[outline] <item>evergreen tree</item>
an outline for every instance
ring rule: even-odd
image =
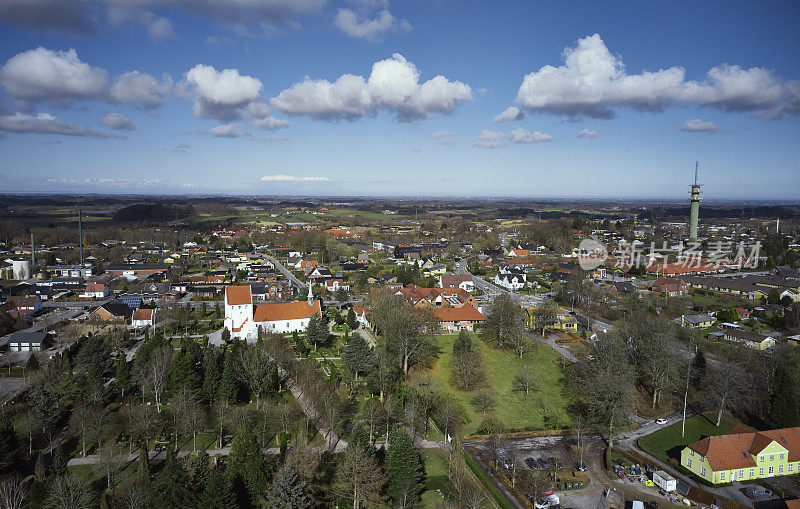
[[[462,330],[457,337],[454,342],[453,347],[453,358],[463,353],[472,352],[473,350],[472,336],[469,332]]]
[[[178,508],[183,507],[191,507],[195,505],[193,493],[189,489],[189,477],[183,462],[175,458],[172,451],[173,447],[169,446],[167,449],[166,457],[163,468],[156,476],[153,486],[156,497],[162,507]]]
[[[357,320],[356,315],[353,308],[349,308],[346,319],[346,323],[348,326],[350,330],[355,330],[357,327]]]
[[[184,387],[196,392],[200,387],[200,374],[197,368],[196,361],[189,349],[183,349],[174,357],[170,377],[170,386],[174,388],[179,388]]]
[[[39,366],[39,361],[37,356],[35,352],[31,351],[28,360],[26,364],[26,370],[32,373],[38,370]]]
[[[208,483],[211,477],[210,462],[210,456],[204,451],[199,453],[194,462],[192,474],[192,484],[195,492],[198,496],[203,493],[204,488]]]
[[[691,369],[691,384],[696,389],[700,389],[704,386],[704,382],[707,372],[707,362],[703,351],[698,349],[692,362]]]
[[[403,426],[397,424],[389,435],[389,446],[384,465],[388,480],[387,492],[391,498],[402,507],[407,507],[417,500],[424,487],[424,471],[417,451],[411,437]]]
[[[351,337],[347,345],[342,353],[342,359],[347,365],[352,375],[357,379],[359,374],[368,372],[374,364],[375,358],[374,351],[359,333],[355,332]]]
[[[203,369],[203,382],[202,391],[203,395],[207,401],[212,401],[217,395],[220,385],[222,376],[220,362],[220,352],[215,346],[209,346],[206,350],[204,358]]]
[[[299,479],[296,473],[289,468],[284,467],[279,470],[268,494],[268,501],[271,507],[275,509],[304,509],[310,507],[310,502],[305,492],[305,482]]]
[[[325,344],[327,342],[328,334],[327,325],[324,320],[324,319],[315,314],[309,320],[306,331],[306,336],[309,342],[316,347],[321,344]]]
[[[224,467],[218,466],[210,474],[208,483],[204,487],[203,491],[200,495],[197,505],[198,509],[228,509],[232,507],[236,507],[236,498],[231,488],[231,485],[227,478]]]
[[[231,335],[230,331],[226,328],[222,331],[221,337],[222,341],[226,343],[230,342],[231,336]]]
[[[237,375],[238,369],[235,361],[238,344],[234,343],[226,354],[225,357],[222,375],[218,390],[218,395],[230,402],[234,403],[238,400],[239,392],[239,378]]]
[[[227,478],[232,482],[241,481],[247,489],[252,503],[256,504],[268,488],[267,474],[269,467],[267,462],[259,447],[258,441],[249,423],[243,423],[239,428],[234,436],[227,462]]]
[[[772,380],[767,421],[772,429],[795,427],[800,426],[800,414],[795,387],[795,382],[789,369],[785,364],[779,364],[773,376]]]
[[[360,421],[352,431],[348,440],[348,446],[352,445],[355,446],[362,447],[365,451],[370,452],[372,451],[371,446],[372,444],[370,435],[368,430],[367,430]]]
[[[118,390],[123,398],[126,391],[130,389],[132,383],[130,371],[126,359],[125,352],[119,352],[116,362],[116,373],[115,382],[117,390]]]
[[[0,416],[0,472],[6,471],[10,466],[14,464],[17,454],[19,446],[11,419],[7,412],[3,412]]]
[[[145,480],[149,479],[150,471],[148,449],[147,443],[143,442],[140,446],[139,463],[139,469],[140,477]]]

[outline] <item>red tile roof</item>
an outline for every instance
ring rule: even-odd
[[[443,322],[472,321],[474,322],[481,321],[485,321],[486,317],[474,307],[470,305],[466,305],[456,308],[448,308],[444,307],[436,309],[435,313],[438,321]]]
[[[251,287],[249,286],[229,286],[225,288],[226,294],[226,303],[229,305],[237,305],[252,304]]]
[[[264,304],[256,305],[254,312],[254,322],[278,321],[285,320],[307,319],[315,315],[322,316],[320,301],[314,301],[311,306],[305,301],[299,302]]]
[[[135,310],[133,314],[132,320],[144,321],[148,321],[152,320],[152,316],[155,309],[139,308],[139,309]]]
[[[715,471],[752,467],[756,465],[754,458],[774,441],[789,451],[788,456],[788,462],[800,461],[800,427],[778,429],[759,432],[755,432],[743,426],[739,425],[726,435],[707,437],[688,446],[692,450],[706,457],[711,467]]]

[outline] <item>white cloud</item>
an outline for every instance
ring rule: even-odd
[[[493,121],[496,123],[501,123],[514,120],[520,120],[524,118],[524,112],[515,106],[511,106],[498,115],[494,117]]]
[[[76,100],[96,99],[105,96],[108,86],[108,73],[103,69],[95,68],[79,60],[75,50],[61,51],[53,51],[41,47],[22,52],[9,59],[0,70],[0,84],[15,98],[27,101],[46,101],[64,103],[70,103]]]
[[[218,71],[212,66],[198,64],[186,73],[186,79],[195,93],[194,110],[195,116],[200,117],[213,118],[226,121],[241,118],[250,110],[259,106],[252,106],[261,99],[262,82],[255,77],[241,75],[237,69],[225,69]]]
[[[108,113],[98,122],[101,124],[115,130],[135,130],[136,128],[132,121],[127,116],[117,113]]]
[[[687,120],[684,124],[680,129],[681,131],[686,132],[696,132],[715,133],[723,131],[721,128],[712,122],[708,121],[703,121],[698,118],[695,119]]]
[[[157,41],[175,40],[179,38],[175,32],[169,19],[153,15],[154,16],[146,16],[147,19],[144,24],[147,27],[148,35],[152,40]]]
[[[165,73],[160,82],[151,75],[137,71],[132,71],[120,75],[111,88],[110,93],[112,100],[122,103],[135,105],[143,109],[156,109],[160,107],[167,96],[172,94],[174,89],[172,78]]]
[[[272,131],[277,130],[288,128],[290,124],[287,120],[283,119],[278,119],[271,117],[266,117],[264,118],[260,118],[253,121],[253,125],[258,128]]]
[[[18,113],[0,117],[0,131],[4,132],[26,134],[26,133],[45,134],[52,134],[84,137],[101,138],[110,138],[111,136],[105,133],[97,131],[86,126],[68,123],[48,113],[40,113],[34,116]]]
[[[281,174],[276,174],[274,175],[266,175],[260,178],[261,181],[270,182],[326,182],[331,180],[328,177],[316,176],[307,176],[301,177],[289,175]]]
[[[394,54],[392,58],[376,62],[368,79],[350,74],[343,75],[333,83],[323,79],[313,80],[308,77],[303,81],[283,91],[271,101],[272,105],[285,113],[295,115],[305,115],[318,119],[354,119],[383,110],[393,111],[401,120],[423,119],[435,114],[451,114],[459,102],[471,100],[473,92],[468,85],[439,76],[420,84],[418,70],[400,54]]]
[[[452,145],[456,143],[455,137],[457,133],[453,132],[437,131],[430,137],[434,140],[439,144],[444,145]]]
[[[229,124],[225,124],[217,126],[209,130],[207,133],[214,137],[225,138],[250,138],[252,137],[251,133],[243,129],[242,124],[233,123]]]
[[[43,183],[52,184],[83,184],[104,185],[126,187],[133,185],[151,186],[160,185],[167,183],[166,179],[141,179],[119,178],[85,178],[81,179],[71,178],[58,178],[52,177],[43,179]]]
[[[93,6],[89,0],[0,0],[0,20],[15,26],[21,27],[26,29],[73,34],[84,34],[93,33],[96,28],[97,20],[90,13]]]
[[[585,128],[579,132],[577,136],[579,138],[595,138],[600,136],[599,132],[596,130],[590,130],[586,128]]]
[[[181,143],[176,146],[176,147],[172,149],[172,151],[177,152],[184,153],[189,149],[191,148],[191,145],[185,143]]]
[[[377,17],[373,19],[364,19],[361,22],[355,12],[347,8],[341,8],[338,12],[334,22],[335,26],[351,37],[356,38],[364,38],[369,40],[373,40],[378,36],[392,28],[396,21],[389,11],[385,9],[380,11]]]
[[[757,67],[745,69],[735,65],[722,64],[709,70],[702,81],[686,81],[683,67],[672,67],[653,72],[645,70],[639,74],[628,74],[621,59],[612,55],[599,34],[579,39],[577,47],[565,49],[563,53],[564,64],[558,67],[547,65],[525,76],[518,92],[517,101],[526,112],[542,112],[559,115],[612,118],[616,107],[627,107],[647,111],[658,111],[668,107],[691,106],[706,106],[728,111],[752,111],[774,116],[784,113],[796,113],[800,110],[797,92],[800,87],[797,82],[785,82],[766,69]]]
[[[484,148],[499,148],[505,146],[507,142],[518,144],[528,144],[552,141],[552,136],[538,131],[531,132],[523,128],[517,128],[508,133],[500,131],[483,130],[474,144],[475,147]]]

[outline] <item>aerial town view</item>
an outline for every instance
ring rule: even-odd
[[[800,2],[790,0],[712,2],[395,0],[0,0],[0,509],[181,508],[800,509]]]

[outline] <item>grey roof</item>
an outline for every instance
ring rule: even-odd
[[[685,319],[691,323],[696,324],[711,321],[715,321],[714,318],[707,314],[696,314],[694,315],[685,315]]]

